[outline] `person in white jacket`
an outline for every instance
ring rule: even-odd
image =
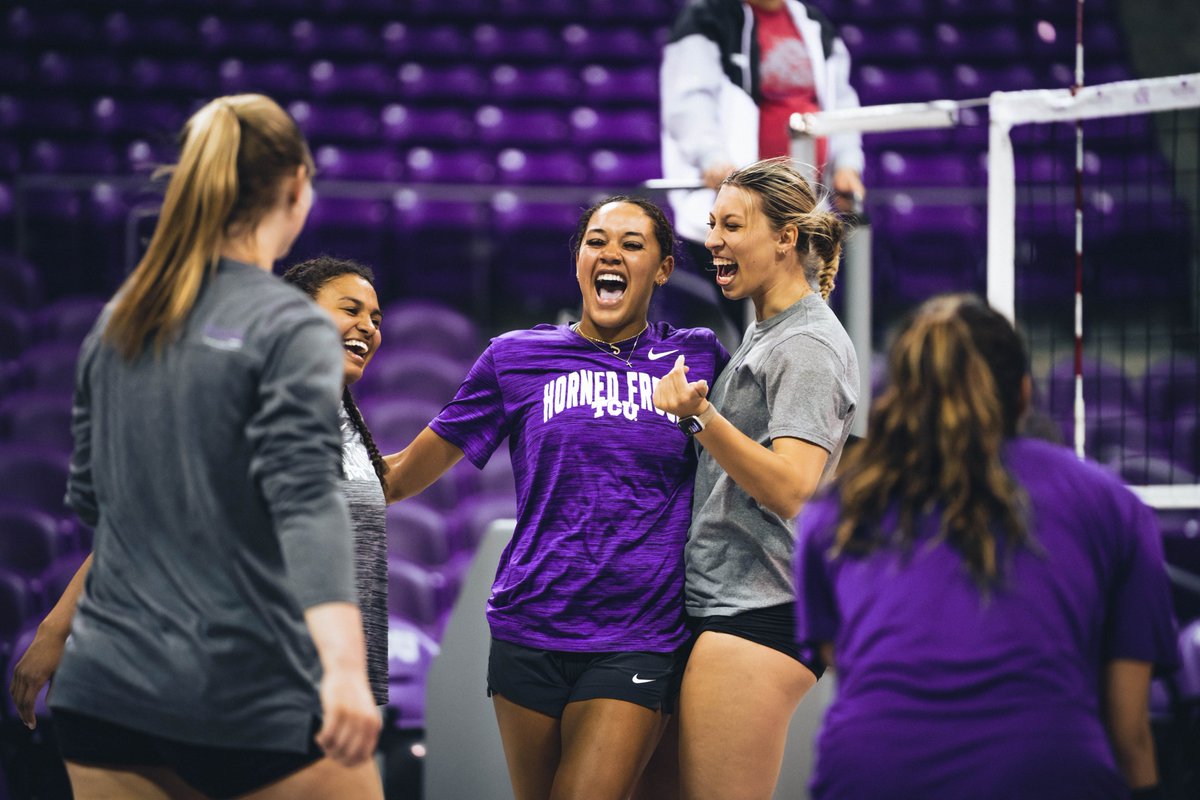
[[[709,267],[712,261],[703,244],[708,232],[706,225],[719,183],[733,170],[762,159],[791,154],[787,123],[790,113],[858,107],[858,96],[850,84],[850,54],[829,20],[811,5],[793,0],[690,0],[675,20],[660,72],[663,176],[673,182],[702,182],[707,188],[669,192],[677,230],[685,245],[688,260],[697,267]],[[836,194],[840,210],[848,210],[864,195],[862,176],[864,160],[860,134],[845,132],[816,143],[815,173]],[[738,330],[744,327],[744,312],[726,306]]]

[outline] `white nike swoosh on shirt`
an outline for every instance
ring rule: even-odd
[[[648,353],[648,358],[653,361],[678,352],[676,349],[657,353],[656,354],[652,347]]]
[[[643,684],[653,682],[657,679],[640,679],[639,674],[635,674],[632,678],[632,682],[636,684]]]

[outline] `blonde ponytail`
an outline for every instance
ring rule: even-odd
[[[171,169],[161,214],[146,253],[120,289],[104,336],[126,360],[136,358],[150,340],[160,350],[176,332],[193,307],[206,276],[215,265],[222,242],[233,225],[255,226],[274,200],[280,179],[297,166],[312,168],[311,155],[292,119],[273,101],[261,95],[243,95],[214,99],[194,114],[185,127],[183,145],[178,163]],[[276,157],[254,160],[247,150],[268,151]]]

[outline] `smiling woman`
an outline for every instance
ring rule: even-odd
[[[493,637],[487,678],[517,800],[559,796],[628,798],[671,713],[678,682],[677,648],[686,640],[683,610],[683,556],[697,456],[674,416],[654,409],[652,392],[674,363],[664,356],[685,354],[697,380],[713,381],[729,357],[708,329],[678,329],[646,319],[653,291],[667,281],[674,266],[672,229],[659,208],[642,198],[610,197],[582,213],[574,241],[575,269],[583,303],[578,323],[539,326],[498,336],[476,362],[454,399],[404,451],[388,458],[388,499],[406,498],[424,489],[465,456],[480,469],[505,438],[509,439],[518,496],[518,518],[512,540],[501,559],[486,612]]]

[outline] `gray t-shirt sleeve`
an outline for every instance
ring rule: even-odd
[[[769,437],[773,439],[788,437],[808,441],[832,453],[841,441],[844,421],[854,408],[856,392],[847,379],[847,367],[835,351],[821,339],[805,333],[798,333],[786,338],[773,348],[764,363],[764,388],[769,414]]]
[[[311,316],[280,332],[264,363],[259,388],[259,407],[245,428],[254,453],[250,465],[250,477],[260,489],[272,515],[293,593],[302,608],[333,601],[356,602],[350,518],[341,488],[341,440],[338,416],[343,368],[340,342],[330,324]]]

